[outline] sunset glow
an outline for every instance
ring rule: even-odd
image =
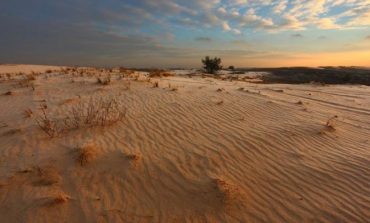
[[[206,55],[222,57],[225,63],[241,67],[309,66],[342,65],[370,66],[370,2],[366,0],[283,0],[279,1],[265,0],[191,0],[187,1],[171,0],[130,0],[118,1],[114,0],[102,1],[73,0],[59,1],[28,1],[15,0],[0,3],[0,26],[3,31],[0,40],[1,50],[0,59],[2,63],[22,63],[113,66],[118,65],[146,67],[200,67],[200,58]]]

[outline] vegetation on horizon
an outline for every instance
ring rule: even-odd
[[[207,73],[214,74],[218,73],[216,72],[222,69],[222,67],[221,62],[222,64],[221,58],[215,57],[216,58],[211,58],[208,56],[206,56],[203,60],[202,58],[203,68]]]

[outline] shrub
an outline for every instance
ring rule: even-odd
[[[77,148],[78,152],[78,154],[77,161],[81,164],[79,165],[84,166],[92,161],[96,158],[97,152],[97,148],[95,144],[91,143],[87,143],[81,146],[82,147]]]
[[[203,66],[204,64],[203,68],[207,73],[214,74],[219,70],[222,69],[221,62],[221,58],[216,58],[218,57],[212,58],[211,58],[208,56],[207,56],[202,60]]]
[[[36,120],[38,125],[47,135],[51,137],[55,137],[74,129],[82,128],[86,128],[98,126],[104,126],[111,125],[120,121],[124,119],[126,115],[126,108],[118,103],[116,99],[108,99],[100,98],[96,100],[90,98],[89,102],[81,102],[72,108],[71,113],[67,114],[65,117],[57,119],[58,118],[51,118],[48,113],[47,106],[41,106],[40,109],[42,113]]]

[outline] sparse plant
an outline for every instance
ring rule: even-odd
[[[8,95],[8,96],[16,94],[12,91],[6,91],[8,92],[4,93],[4,95]]]
[[[36,119],[38,125],[45,133],[51,137],[55,137],[71,130],[81,128],[85,128],[97,126],[108,126],[123,120],[126,114],[126,108],[118,103],[118,101],[114,98],[107,98],[109,99],[100,98],[95,100],[91,97],[88,102],[80,102],[74,106],[69,114],[62,118],[51,118],[48,113],[47,106],[42,105],[40,108],[42,114]]]
[[[203,66],[204,64],[203,68],[207,73],[214,74],[218,71],[222,69],[222,67],[221,62],[222,64],[221,58],[216,58],[218,57],[212,58],[211,58],[208,56],[207,56],[202,60]]]
[[[58,194],[51,198],[49,202],[47,204],[48,206],[52,206],[59,205],[63,204],[69,201],[70,199],[71,201],[71,197],[68,195],[64,193],[59,193],[61,194]]]
[[[134,161],[136,161],[140,160],[141,156],[138,154],[130,154],[126,155],[127,159]]]
[[[84,166],[92,161],[96,158],[97,153],[97,149],[95,144],[90,142],[88,143],[87,143],[78,148],[77,149],[78,155],[77,160],[81,166]]]
[[[157,81],[153,83],[153,88],[158,88],[159,86],[159,81],[158,83]]]
[[[148,77],[152,78],[155,77],[167,77],[172,76],[174,75],[170,73],[165,71],[166,70],[152,70],[151,72],[150,70]]]
[[[34,90],[35,89],[34,82],[36,79],[36,78],[35,74],[30,74],[28,75],[27,75],[23,78],[21,79],[17,82],[19,87],[30,87]]]
[[[62,133],[63,129],[63,126],[59,124],[58,120],[54,120],[49,117],[48,114],[47,110],[47,106],[42,105],[41,104],[40,109],[42,113],[36,120],[36,121],[38,125],[48,136],[53,137],[54,137]]]
[[[29,108],[24,111],[26,119],[27,118],[28,118],[32,117],[33,113],[33,111]]]
[[[109,76],[105,78],[98,77],[100,78],[97,78],[97,83],[103,85],[109,85],[111,82],[111,77]]]
[[[216,101],[216,105],[221,105],[225,102],[223,100],[221,100],[217,102]]]

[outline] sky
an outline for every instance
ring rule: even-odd
[[[316,66],[370,66],[370,0],[203,0],[62,0],[2,0],[0,4],[0,63],[13,63],[102,66],[151,67],[200,67],[202,57],[207,55],[221,57],[224,66],[249,67]]]

